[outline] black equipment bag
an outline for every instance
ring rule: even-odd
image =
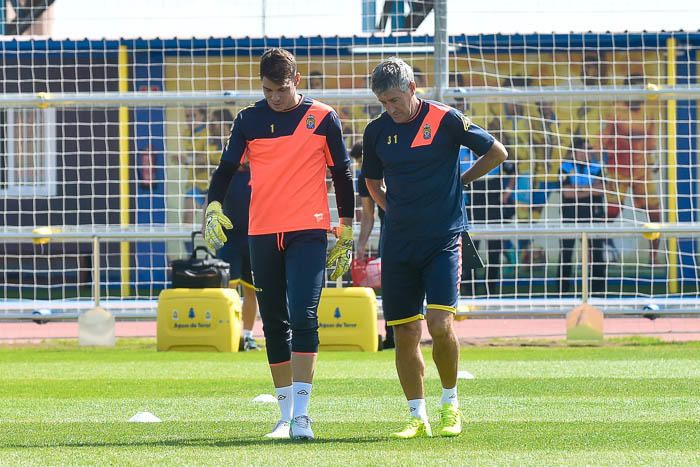
[[[227,288],[229,284],[230,273],[229,268],[229,264],[216,258],[214,254],[204,246],[193,247],[192,257],[172,261],[171,265],[172,275],[172,288]],[[196,236],[202,232],[192,232],[192,245],[194,246]],[[204,252],[203,258],[197,258],[197,252]]]

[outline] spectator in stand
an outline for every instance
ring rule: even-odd
[[[514,163],[508,160],[496,167],[481,178],[474,181],[465,188],[468,221],[470,226],[482,224],[500,224],[512,218],[514,214],[513,194],[514,182],[512,175],[514,171]],[[505,238],[490,238],[486,240],[487,250],[487,260],[483,294],[492,297],[498,297],[501,292],[501,263],[505,250]],[[469,296],[482,295],[482,290],[475,281],[474,270],[468,266],[467,262],[463,261],[461,294]],[[470,168],[477,159],[473,152],[463,146],[460,150],[460,170],[462,174]],[[478,250],[480,241],[477,237],[474,241],[474,246]]]
[[[323,75],[319,70],[314,70],[309,73],[308,81],[309,81],[308,89],[324,89],[324,82]]]
[[[602,167],[599,155],[587,142],[584,138],[577,137],[573,139],[572,157],[563,163],[561,168],[562,176],[562,219],[566,222],[579,222],[583,223],[598,222],[605,222],[605,202],[602,175]],[[592,292],[605,292],[606,269],[603,256],[604,239],[593,237],[590,242],[590,250],[592,258],[592,275],[591,288]],[[576,240],[572,238],[561,239],[560,282],[560,292],[567,293],[571,291],[571,287],[574,283],[572,273],[572,264],[573,248]]]
[[[607,151],[607,159],[604,167],[609,186],[607,192],[608,200],[607,215],[608,219],[614,219],[620,216],[623,205],[630,190],[632,191],[632,201],[635,208],[645,211],[649,222],[661,222],[660,200],[657,187],[659,166],[655,156],[657,147],[655,118],[642,100],[619,102],[613,110],[613,114],[604,129],[603,146]],[[642,87],[645,79],[639,75],[631,75],[625,81],[625,87]],[[659,241],[655,239],[651,241],[650,263],[656,265]]]

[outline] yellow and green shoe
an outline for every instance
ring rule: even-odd
[[[443,405],[439,412],[440,418],[439,435],[443,437],[452,437],[457,436],[462,432],[461,414],[458,408],[450,404],[443,404]]]
[[[391,438],[408,439],[426,437],[432,437],[432,431],[429,422],[418,418],[413,417],[402,431],[394,433],[392,433]]]

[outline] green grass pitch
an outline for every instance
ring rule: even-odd
[[[310,410],[318,439],[314,442],[273,442],[260,438],[278,418],[277,404],[252,403],[254,397],[272,390],[263,352],[240,354],[156,352],[153,340],[122,341],[115,349],[81,349],[70,343],[0,348],[0,464],[64,465],[68,464],[165,465],[179,464],[236,465],[458,465],[647,464],[676,465],[700,463],[700,344],[607,345],[602,347],[469,347],[462,349],[460,368],[476,375],[474,380],[460,380],[459,388],[465,423],[463,436],[453,439],[390,440],[387,435],[405,422],[407,411],[394,370],[393,351],[376,354],[321,352]],[[435,421],[440,384],[426,348],[428,408]],[[150,411],[162,419],[162,423],[127,423],[128,419],[139,411]]]

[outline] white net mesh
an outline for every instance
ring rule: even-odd
[[[618,234],[615,229],[658,224],[672,226],[697,220],[695,135],[697,130],[695,48],[700,39],[696,33],[464,35],[455,19],[465,14],[462,6],[448,3],[447,73],[437,74],[433,2],[355,2],[351,8],[334,10],[321,2],[274,3],[253,1],[245,11],[235,2],[211,3],[187,22],[205,15],[221,39],[118,39],[105,22],[82,16],[61,2],[42,4],[18,14],[17,33],[39,28],[58,37],[106,37],[93,40],[14,38],[1,42],[3,96],[0,100],[3,138],[0,181],[3,299],[91,299],[94,268],[100,266],[100,294],[118,300],[154,297],[168,284],[168,262],[187,253],[186,233],[200,226],[202,198],[234,115],[259,97],[258,57],[270,46],[283,46],[296,54],[304,93],[333,105],[341,116],[348,150],[360,141],[367,122],[383,111],[367,88],[369,71],[383,58],[397,54],[413,66],[421,97],[442,99],[497,136],[508,148],[511,157],[503,167],[466,189],[465,200],[485,269],[465,273],[461,291],[467,299],[501,308],[513,302],[520,309],[558,309],[582,294],[583,259],[578,238],[555,235],[568,223],[609,228],[607,236],[591,235],[589,289],[612,303],[615,298],[667,301],[681,293],[687,304],[697,296],[697,256],[694,236]],[[161,17],[145,14],[156,26],[138,22],[130,25],[145,30],[143,36],[172,36],[185,19],[180,9]],[[313,17],[319,36],[286,38],[280,36],[302,34],[297,23]],[[98,265],[92,264],[92,233],[104,233]],[[37,230],[67,238],[32,242],[25,236]],[[369,253],[376,254],[379,220],[369,240]],[[519,233],[494,234],[494,226],[517,228]],[[469,167],[472,156],[463,150],[463,168]],[[102,25],[103,34],[87,29]]]
[[[451,85],[465,88],[465,100],[455,95],[452,103],[496,135],[508,149],[511,157],[498,173],[493,173],[469,187],[469,208],[474,229],[496,223],[560,229],[562,221],[609,227],[609,234],[589,239],[589,291],[596,295],[610,297],[655,297],[694,289],[696,261],[693,248],[686,249],[688,282],[667,281],[678,273],[677,239],[669,238],[619,237],[611,231],[617,227],[693,220],[692,182],[678,180],[681,173],[693,173],[691,152],[685,151],[680,160],[678,149],[668,147],[678,143],[677,128],[694,134],[696,122],[689,112],[696,104],[688,101],[668,119],[669,101],[660,101],[654,91],[667,86],[678,87],[674,76],[680,64],[669,63],[668,54],[676,54],[674,42],[660,34],[588,34],[574,35],[488,36],[452,38],[458,50],[451,59]],[[580,296],[583,287],[582,254],[575,237],[536,236],[488,240],[479,245],[489,264],[484,272],[476,271],[476,281],[467,281],[465,293],[483,297],[557,297]],[[470,99],[470,91],[477,86],[511,90],[495,104],[488,96]],[[679,206],[679,183],[689,196]],[[681,86],[687,88],[695,79],[686,75]]]

